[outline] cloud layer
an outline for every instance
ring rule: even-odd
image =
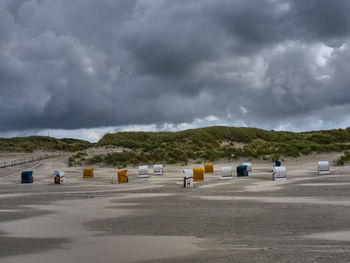
[[[187,123],[195,125],[220,124],[253,126],[270,129],[307,130],[350,126],[350,73],[350,0],[329,1],[325,0],[296,1],[280,0],[237,0],[233,1],[191,0],[54,0],[0,0],[0,132],[8,134],[20,130],[75,129],[106,127],[129,127],[149,125],[162,129],[180,127]]]

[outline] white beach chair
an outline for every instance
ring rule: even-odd
[[[280,166],[278,167],[274,167],[273,170],[273,180],[276,181],[287,180],[286,172],[286,168],[284,166]]]
[[[183,171],[184,175],[184,188],[193,188],[193,170],[188,169],[184,169]]]
[[[328,175],[330,174],[329,163],[328,161],[319,161],[318,164],[318,174],[321,175]]]
[[[139,177],[142,178],[147,178],[149,177],[148,172],[148,166],[146,165],[142,166],[139,166]]]
[[[54,171],[53,175],[55,176],[54,180],[55,184],[64,184],[66,183],[66,179],[65,174],[63,171],[56,171],[58,170]]]
[[[248,172],[252,172],[252,164],[248,162],[247,163],[243,163],[241,164],[247,166],[247,170]]]
[[[231,166],[226,166],[221,168],[222,172],[222,179],[232,179],[233,177],[233,170]]]
[[[153,174],[156,175],[163,175],[163,165],[161,164],[155,164],[153,167]]]

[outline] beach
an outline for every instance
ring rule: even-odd
[[[94,166],[94,178],[83,179],[83,167],[68,167],[65,155],[22,165],[0,169],[0,262],[135,262],[344,262],[350,258],[350,190],[350,166],[335,166],[331,164],[340,154],[317,154],[296,158],[291,158],[281,162],[287,168],[287,181],[272,181],[272,161],[242,160],[214,162],[214,174],[205,174],[204,182],[196,182],[193,189],[183,187],[183,169],[202,168],[204,164],[164,165],[164,175],[152,175],[152,165],[148,163],[150,178],[138,178],[138,167],[127,167],[129,184],[111,184],[112,176],[117,173],[118,168]],[[232,165],[235,171],[236,166],[247,161],[252,162],[252,171],[248,177],[235,177],[231,180],[222,180],[221,175],[221,166]],[[329,160],[331,175],[317,175],[317,164],[318,160]],[[33,169],[34,184],[20,184],[20,171]],[[67,184],[54,185],[53,170],[64,170]]]

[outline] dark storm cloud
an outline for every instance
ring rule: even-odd
[[[105,0],[0,0],[0,131],[31,129],[71,129],[139,124],[190,123],[196,120],[214,116],[226,123],[238,123],[266,128],[283,128],[299,130],[350,126],[350,120],[344,117],[350,108],[349,72],[350,46],[350,2],[321,0],[300,1],[274,0],[199,1]]]

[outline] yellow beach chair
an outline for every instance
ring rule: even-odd
[[[213,173],[213,164],[204,164],[204,169],[206,174],[211,173]]]
[[[193,168],[193,180],[196,181],[204,181],[204,169],[202,168]]]
[[[127,174],[128,170],[124,169],[126,170],[122,170],[118,171],[118,184],[124,183],[128,183],[128,179]]]
[[[93,178],[93,168],[84,168],[83,177],[84,178]]]

